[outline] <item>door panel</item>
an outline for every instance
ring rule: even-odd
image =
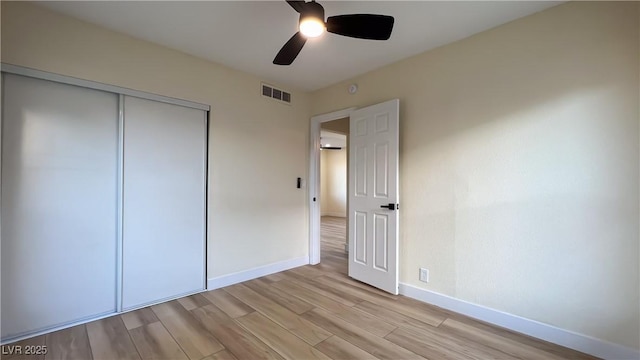
[[[374,267],[379,270],[388,271],[388,254],[387,250],[389,245],[388,242],[388,216],[381,214],[374,214],[374,225],[375,229],[374,236]]]
[[[2,229],[1,233],[2,333],[4,339],[57,326],[116,311],[116,232],[118,132],[118,96],[110,93],[16,75],[4,74],[2,126]]]
[[[131,97],[125,97],[124,158],[123,215],[123,308],[127,309],[204,289],[205,279],[205,206],[206,112],[199,110]]]
[[[349,187],[349,232],[350,236],[349,251],[349,276],[394,294],[398,294],[398,210],[381,208],[390,204],[395,208],[398,201],[398,144],[399,100],[394,100],[353,111],[350,117],[349,179],[351,183]]]
[[[375,168],[374,175],[375,173],[374,179],[375,197],[387,199],[389,196],[388,180],[390,176],[389,171],[389,148],[388,143],[377,143],[374,145],[375,149],[375,158],[373,163]]]
[[[353,177],[355,181],[355,196],[362,197],[367,197],[367,150],[365,146],[358,146],[354,148],[356,162],[354,163],[355,169],[355,176]]]
[[[376,115],[375,128],[375,132],[376,134],[383,133],[387,133],[389,130],[389,114],[383,113],[384,114],[380,114]]]
[[[367,216],[366,212],[357,212],[356,210],[355,217],[354,228],[355,234],[353,237],[354,241],[355,251],[353,252],[355,256],[354,260],[362,264],[366,265],[367,261],[367,245],[366,241],[367,223]]]

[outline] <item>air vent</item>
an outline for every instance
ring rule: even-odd
[[[282,90],[266,84],[262,83],[262,96],[273,99],[286,104],[291,104],[291,94]]]

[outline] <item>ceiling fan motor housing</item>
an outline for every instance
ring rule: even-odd
[[[304,4],[304,10],[300,14],[299,22],[302,22],[304,19],[309,18],[317,19],[323,23],[324,23],[324,9],[322,5],[314,1],[310,2]]]

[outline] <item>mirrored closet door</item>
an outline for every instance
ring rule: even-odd
[[[2,233],[1,254],[2,339],[114,312],[116,308],[116,254],[118,127],[118,95],[111,93],[17,75],[5,74],[3,92],[2,135]]]
[[[207,116],[208,106],[32,70],[7,71],[3,63],[2,81],[1,166],[1,331],[3,343],[36,333],[60,328],[202,291],[206,286],[206,188]]]

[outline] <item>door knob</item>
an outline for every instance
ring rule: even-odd
[[[390,210],[396,210],[397,207],[396,204],[390,203],[387,205],[383,205],[379,206],[382,208],[386,208]]]

